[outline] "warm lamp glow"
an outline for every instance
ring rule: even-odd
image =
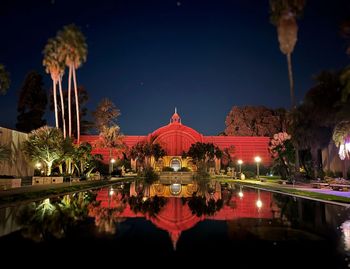
[[[239,197],[242,198],[244,197],[242,196],[244,196],[242,191],[241,190],[238,194]]]
[[[260,209],[262,206],[262,201],[260,199],[256,201],[256,206]]]
[[[111,163],[115,163],[116,161],[113,157],[110,161]]]
[[[36,168],[39,169],[41,168],[41,162],[40,164],[39,162],[35,164]]]
[[[112,187],[109,192],[109,194],[111,197],[114,193],[114,191]]]
[[[242,163],[243,165],[243,161],[241,159],[236,162],[241,165]]]
[[[261,158],[258,156],[257,155],[254,159],[256,163],[257,161],[257,163],[261,162]]]

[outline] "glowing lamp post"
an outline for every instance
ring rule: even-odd
[[[261,161],[261,158],[258,156],[256,156],[255,159],[254,159],[257,165],[257,179],[259,179],[259,165]]]

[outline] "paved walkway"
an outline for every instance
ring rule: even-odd
[[[312,192],[324,194],[333,195],[337,196],[350,198],[350,191],[337,191],[329,189],[322,189],[312,188],[310,184],[295,184],[294,186],[289,184],[283,185],[285,184],[281,184],[269,182],[262,182],[254,180],[243,180],[239,182],[245,183],[243,182],[258,184],[262,186],[269,186],[278,188],[295,189],[299,190]]]

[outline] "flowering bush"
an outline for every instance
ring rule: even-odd
[[[281,132],[274,135],[271,139],[269,145],[269,151],[271,155],[274,160],[274,164],[273,168],[276,172],[280,174],[282,178],[286,179],[290,179],[292,175],[292,171],[294,159],[294,148],[291,139],[291,135],[285,132]]]

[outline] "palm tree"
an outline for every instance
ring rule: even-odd
[[[281,52],[287,56],[288,71],[290,86],[291,107],[294,109],[296,108],[295,96],[294,87],[294,81],[292,69],[291,54],[293,53],[297,40],[298,27],[296,19],[301,16],[303,9],[305,5],[305,0],[270,0],[270,12],[271,14],[270,19],[272,23],[277,27],[278,39],[280,46]],[[299,156],[298,149],[296,146],[295,154],[295,158],[296,176],[298,176],[300,168],[299,161]]]
[[[111,166],[112,154],[113,150],[118,150],[123,149],[125,148],[125,144],[123,142],[123,136],[121,135],[119,126],[115,125],[114,126],[108,127],[103,127],[102,131],[99,135],[99,139],[95,144],[95,146],[103,148],[108,148],[109,152],[109,171],[111,174],[112,170],[112,164]]]
[[[349,148],[350,142],[350,137],[349,139],[350,131],[350,121],[341,121],[334,128],[332,137],[334,142],[337,147],[339,147],[339,156],[342,161],[350,158],[350,146]],[[347,171],[345,163],[343,162],[343,169],[342,174],[343,172],[343,178],[346,178],[347,174]]]
[[[63,133],[66,138],[66,130],[64,112],[64,106],[62,88],[61,83],[61,79],[64,71],[64,67],[63,63],[59,61],[59,43],[57,39],[50,38],[47,43],[43,51],[44,56],[43,63],[46,69],[46,72],[51,75],[51,77],[53,84],[54,107],[55,113],[55,118],[56,128],[59,128],[58,116],[57,101],[57,92],[56,88],[58,82],[59,84],[60,95],[61,101],[61,109],[63,125]]]
[[[342,101],[345,103],[347,101],[348,97],[350,94],[350,67],[346,67],[341,73],[340,80],[341,78],[342,88]],[[349,57],[350,55],[350,20],[346,20],[348,21],[344,21],[341,25],[341,35],[345,38],[347,42],[346,49],[346,53]]]
[[[305,3],[305,0],[270,0],[271,22],[277,27],[278,39],[280,46],[281,52],[287,56],[288,70],[289,79],[290,83],[290,91],[291,103],[292,109],[296,107],[294,88],[294,82],[292,70],[291,54],[293,53],[297,40],[298,27],[296,19],[301,16]]]
[[[6,70],[4,65],[0,64],[0,94],[5,95],[7,91],[10,86],[10,75]]]
[[[59,56],[61,61],[65,62],[66,66],[69,68],[68,89],[68,97],[69,131],[69,136],[73,135],[72,134],[71,109],[71,82],[73,77],[74,88],[76,104],[77,128],[77,140],[79,144],[80,138],[80,126],[79,109],[78,92],[76,76],[76,70],[86,61],[87,55],[87,46],[84,35],[76,25],[72,24],[70,25],[64,26],[63,30],[58,32],[58,39],[60,42],[60,51]]]

